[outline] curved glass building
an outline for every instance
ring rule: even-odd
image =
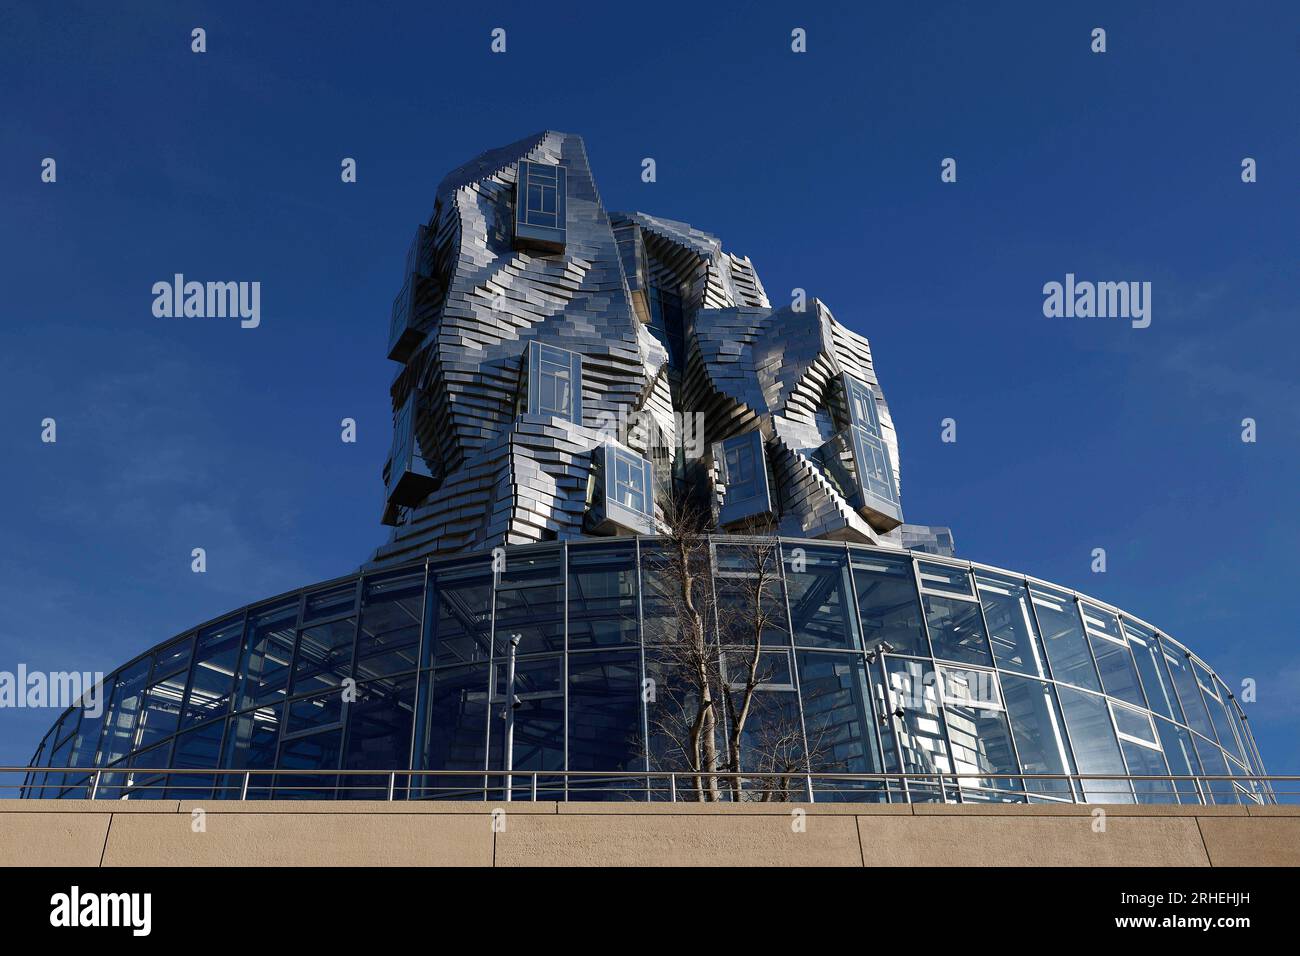
[[[58,772],[57,767],[104,767],[97,796],[239,797],[243,776],[212,771],[280,768],[320,770],[319,776],[255,776],[247,797],[384,797],[390,770],[483,770],[492,776],[403,777],[396,796],[501,798],[505,771],[503,706],[511,641],[516,636],[512,786],[529,790],[533,771],[546,798],[667,797],[667,785],[654,771],[687,769],[653,741],[660,711],[674,702],[642,691],[666,671],[655,630],[673,618],[656,537],[532,546],[509,551],[504,572],[494,571],[492,554],[429,561],[355,575],[249,606],[154,648],[107,677],[101,715],[68,709],[38,747],[27,789],[33,795],[85,797],[90,775]],[[797,799],[806,799],[798,771],[820,774],[962,773],[960,800],[1225,803],[1269,799],[1247,782],[1133,781],[1128,776],[1262,775],[1265,771],[1234,695],[1200,658],[1150,624],[1100,601],[1017,573],[926,554],[810,540],[781,539],[776,611],[763,641],[762,722],[788,713],[799,726],[791,773]],[[941,799],[937,783],[883,781],[815,779],[812,799]],[[719,569],[751,544],[719,536],[709,542]],[[1085,774],[1083,781],[1014,779],[1021,774]],[[626,778],[565,778],[562,771],[625,772]],[[165,779],[130,768],[195,770]],[[376,771],[375,776],[330,774],[339,769]],[[959,799],[951,779],[943,796]]]
[[[392,383],[394,442],[383,471],[386,542],[357,573],[247,606],[159,645],[111,673],[98,693],[63,714],[38,745],[24,791],[31,797],[717,799],[1203,803],[1270,802],[1263,766],[1239,702],[1205,662],[1158,628],[1101,601],[1034,578],[954,558],[949,529],[904,524],[897,437],[866,338],[842,325],[816,298],[773,308],[751,262],[688,224],[602,208],[580,137],[548,131],[480,156],[444,179],[430,220],[416,231],[391,316],[388,357],[401,366]]]

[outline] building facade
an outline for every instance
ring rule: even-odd
[[[897,437],[866,339],[840,324],[818,299],[773,308],[752,263],[686,223],[603,210],[580,137],[549,131],[483,155],[449,174],[411,244],[390,324],[394,440],[383,470],[386,542],[356,574],[251,605],[152,649],[105,679],[102,709],[72,707],[38,745],[25,791],[31,796],[468,798],[657,799],[708,797],[704,783],[675,775],[698,768],[671,732],[673,711],[697,713],[703,685],[683,684],[672,641],[681,628],[681,586],[665,558],[684,513],[702,516],[700,606],[719,697],[707,737],[727,753],[710,768],[751,775],[718,794],[732,799],[1152,802],[1227,803],[1271,800],[1245,716],[1230,690],[1203,661],[1156,627],[1102,602],[1031,577],[955,559],[949,529],[903,524]],[[747,612],[748,559],[770,555],[772,574]],[[728,621],[761,621],[748,648]],[[728,709],[740,686],[752,708]]]

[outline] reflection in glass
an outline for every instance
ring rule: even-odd
[[[424,600],[424,570],[413,570],[368,577],[364,586],[358,641],[356,671],[359,680],[368,680],[378,676],[408,672],[416,668]]]
[[[1161,718],[1155,719],[1161,745],[1168,762],[1170,774],[1174,776],[1199,776],[1202,772],[1200,762],[1195,752],[1190,734],[1186,729]],[[1200,788],[1195,780],[1173,781],[1173,785],[1182,803],[1197,804],[1210,801],[1202,801]]]
[[[1079,774],[1092,777],[1082,781],[1082,788],[1087,802],[1134,803],[1133,794],[1129,783],[1122,779],[1104,779],[1099,776],[1113,774],[1121,778],[1126,771],[1105,698],[1058,685],[1058,694]]]
[[[1080,601],[1079,605],[1090,645],[1093,651],[1104,691],[1109,695],[1142,708],[1146,706],[1136,668],[1126,640],[1115,615],[1087,602]]]
[[[874,715],[865,662],[862,656],[799,650],[797,656],[809,757],[809,769],[813,772],[840,773],[884,773],[877,740],[877,722]],[[884,783],[873,781],[828,781],[815,782],[816,800],[879,800],[884,798]]]
[[[1209,719],[1209,715],[1186,653],[1179,645],[1162,635],[1159,640],[1163,650],[1163,656],[1166,663],[1189,727],[1211,740],[1215,740],[1215,732]]]
[[[1023,582],[1004,576],[980,572],[976,577],[979,595],[989,630],[990,643],[998,667],[1036,676],[1046,676],[1042,650],[1034,622],[1028,590]]]
[[[895,714],[892,724],[900,756],[902,772],[921,774],[951,773],[952,769],[933,667],[928,661],[905,660],[891,656],[887,658],[887,670],[890,681],[890,711]],[[942,800],[949,784],[933,784],[909,781],[907,785],[914,800]]]
[[[635,645],[638,641],[636,556],[634,546],[629,542],[612,545],[578,548],[570,550],[568,565],[568,645],[570,650],[621,645]]]
[[[922,623],[911,559],[877,554],[854,549],[851,553],[854,581],[859,607],[865,647],[870,650],[885,642],[892,647],[894,653],[930,657],[930,649]]]
[[[348,705],[348,728],[342,768],[350,770],[372,769],[387,771],[409,766],[412,724],[415,701],[415,676],[409,676],[364,682],[358,685],[356,701]],[[386,797],[388,773],[373,775],[346,775],[341,779],[343,799],[382,799]],[[408,778],[398,774],[394,787],[394,799],[405,799]]]
[[[856,614],[852,606],[852,584],[849,577],[848,556],[843,548],[803,547],[796,555],[788,545],[783,547],[786,583],[794,629],[794,641],[799,645],[847,649],[857,649],[861,646],[857,628]]]
[[[1150,709],[1161,716],[1174,718],[1181,721],[1183,716],[1170,682],[1163,662],[1160,658],[1161,653],[1154,631],[1125,617],[1122,624],[1135,660]]]
[[[640,700],[641,687],[639,654],[634,650],[575,654],[570,656],[568,680],[569,736],[569,769],[576,771],[640,771],[646,768]],[[597,800],[615,798],[645,799],[638,789],[646,786],[645,777],[631,777],[624,779],[577,779],[569,784],[569,800]]]
[[[1070,774],[1075,773],[1058,704],[1051,683],[1003,674],[1001,680],[1004,700],[1021,765],[1021,772],[1028,774]],[[1072,786],[1065,780],[1031,780],[1024,783],[1029,792],[1071,800]]]
[[[199,633],[191,681],[182,711],[180,725],[183,730],[214,717],[223,716],[229,712],[243,634],[243,619],[241,615],[209,627]]]
[[[425,643],[426,666],[447,666],[488,660],[491,650],[489,635],[492,610],[492,574],[486,561],[467,567],[463,562],[434,565],[431,570],[426,618],[430,631]]]
[[[279,606],[260,610],[250,614],[245,637],[245,648],[240,669],[241,675],[237,709],[278,701],[284,696],[293,654],[294,633],[297,617],[297,599]]]
[[[975,778],[963,776],[960,782],[966,800],[983,801],[1024,802],[1021,782],[1014,778],[997,778],[998,773],[1019,773],[1006,716],[1002,706],[996,675],[992,671],[940,666],[938,674],[954,768],[962,774],[980,774]]]
[[[1100,691],[1101,687],[1073,597],[1032,583],[1029,590],[1053,676],[1056,680],[1093,690]]]
[[[428,715],[421,728],[422,736],[417,739],[418,770],[462,770],[485,769],[488,710],[488,664],[482,664],[440,669],[432,673],[432,686],[428,695]],[[418,777],[419,783],[432,789],[429,796],[485,799],[484,780],[466,776],[448,777]]]

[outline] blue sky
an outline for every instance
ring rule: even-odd
[[[1232,684],[1255,677],[1260,700],[1248,710],[1271,771],[1300,769],[1300,603],[1294,545],[1300,535],[1296,297],[1300,203],[1293,167],[1300,150],[1296,105],[1299,8],[1289,3],[1097,4],[866,4],[622,5],[433,5],[193,3],[16,3],[0,11],[0,578],[0,668],[107,670],[149,646],[237,605],[354,569],[382,539],[380,473],[390,438],[386,321],[412,230],[430,214],[438,180],[473,155],[547,127],[582,133],[605,205],[687,220],[754,261],[774,302],[802,286],[869,339],[901,438],[903,505],[909,521],[952,525],[961,555],[1071,585],[1143,616],[1191,645]],[[262,324],[153,317],[150,287],[173,275],[262,282]],[[1043,317],[1042,285],[1065,277],[1152,282],[1152,324]],[[25,762],[53,713],[0,710],[0,763]],[[207,548],[209,573],[190,573],[190,548]],[[344,415],[360,423],[355,446],[338,441]],[[358,159],[358,183],[340,183],[342,157]],[[489,53],[489,31],[507,29],[507,54]],[[58,420],[58,444],[39,442],[42,418]],[[192,27],[208,30],[208,53],[190,53]],[[808,53],[790,53],[791,28],[807,29]],[[942,158],[957,158],[958,182],[940,183]],[[40,183],[40,161],[57,159],[58,183]],[[1089,52],[1094,26],[1107,29],[1108,52]],[[1242,184],[1240,162],[1257,159],[1259,182]],[[1258,442],[1239,440],[1244,416],[1258,420]],[[942,418],[957,419],[957,443],[940,442]],[[658,182],[639,181],[645,156],[657,159]],[[1095,547],[1108,551],[1107,573],[1089,571]]]

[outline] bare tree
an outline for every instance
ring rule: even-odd
[[[788,644],[779,543],[772,527],[756,527],[744,538],[710,546],[711,519],[707,512],[679,498],[664,508],[666,530],[661,544],[644,552],[647,662],[655,683],[650,712],[651,741],[646,741],[650,759],[659,769],[684,768],[691,774],[694,799],[717,802],[726,791],[736,802],[748,796],[741,776],[731,776],[724,787],[717,773],[774,773],[786,776],[758,779],[748,790],[749,799],[790,800],[794,775],[805,773],[812,753],[791,695],[780,690],[792,681],[790,657],[771,652]]]

